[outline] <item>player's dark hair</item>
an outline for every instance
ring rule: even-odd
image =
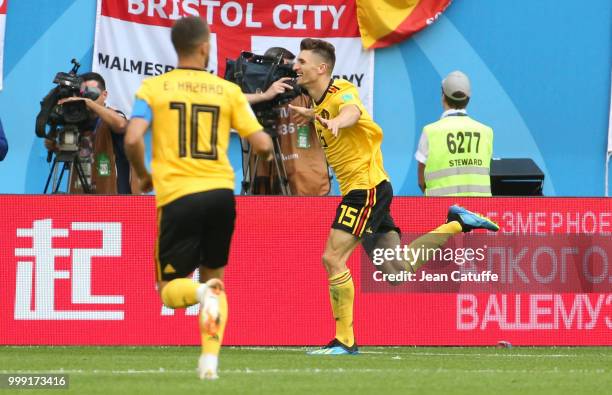
[[[96,81],[98,84],[98,86],[102,91],[106,90],[106,86],[104,78],[98,73],[94,72],[86,72],[88,73],[84,73],[79,76],[84,82],[91,81]]]
[[[323,58],[325,62],[329,65],[329,70],[330,74],[334,67],[336,58],[335,57],[335,50],[334,46],[330,43],[323,40],[310,38],[306,38],[301,41],[300,46],[300,50],[308,50],[313,52],[317,54]]]
[[[264,56],[269,57],[277,58],[280,56],[283,60],[287,60],[290,61],[295,59],[295,55],[290,51],[284,48],[280,47],[270,47],[264,54]]]
[[[177,54],[182,56],[191,55],[201,43],[209,39],[210,31],[207,23],[199,17],[192,16],[179,19],[173,26],[171,32],[171,40]]]
[[[458,100],[451,98],[443,93],[444,99],[448,106],[453,109],[465,109],[470,101],[470,97],[466,97],[465,99],[459,100]]]

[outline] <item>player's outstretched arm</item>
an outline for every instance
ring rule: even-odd
[[[347,105],[341,109],[338,115],[334,118],[328,120],[321,117],[317,115],[317,120],[325,127],[330,130],[333,135],[337,137],[340,129],[345,128],[351,127],[357,123],[361,116],[361,112],[359,108],[355,105]]]
[[[289,104],[288,107],[289,107],[291,111],[298,115],[297,120],[298,122],[305,123],[313,122],[315,118],[315,113],[313,109],[305,108],[307,107],[296,106]]]
[[[143,118],[132,118],[128,125],[124,142],[126,154],[139,179],[141,190],[146,193],[151,191],[153,187],[151,176],[145,165],[145,151],[144,136],[149,126],[149,121]]]

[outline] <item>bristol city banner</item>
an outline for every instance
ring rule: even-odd
[[[448,205],[458,203],[496,219],[501,228],[498,233],[474,232],[474,240],[457,234],[443,248],[453,256],[450,261],[426,264],[415,275],[408,273],[393,285],[383,280],[378,260],[405,253],[403,248],[374,251],[372,260],[365,260],[360,247],[348,261],[356,287],[354,326],[359,345],[493,345],[502,340],[518,345],[612,345],[612,240],[612,206],[609,199],[595,198],[466,198],[462,199],[397,197],[392,204],[392,214],[408,243],[444,222]],[[174,310],[163,307],[155,288],[154,247],[156,238],[154,197],[148,196],[45,196],[1,195],[0,205],[12,218],[0,224],[0,344],[107,345],[198,345],[198,306]],[[335,333],[329,303],[328,279],[320,261],[339,197],[237,197],[237,220],[225,280],[230,310],[225,343],[229,345],[322,345]],[[343,220],[351,220],[348,210]]]
[[[3,57],[4,41],[6,21],[7,5],[8,0],[0,0],[0,91],[3,86]]]
[[[262,54],[269,48],[278,46],[286,48],[297,55],[300,41],[307,37],[321,38],[329,41],[335,46],[337,59],[334,71],[335,78],[345,78],[357,86],[366,108],[372,113],[374,53],[364,51],[361,44],[354,1],[340,0],[292,0],[284,2],[275,2],[260,0],[249,1],[135,0],[98,0],[98,4],[93,64],[93,70],[102,74],[106,80],[109,93],[109,104],[130,114],[134,94],[144,78],[161,74],[174,68],[177,61],[170,39],[170,29],[174,21],[184,16],[198,15],[207,20],[211,30],[211,53],[208,70],[220,76],[224,74],[226,59],[236,59],[242,50]]]

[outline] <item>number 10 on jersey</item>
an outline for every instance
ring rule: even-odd
[[[170,109],[178,111],[179,119],[178,137],[179,143],[179,157],[187,157],[187,127],[189,126],[190,143],[189,156],[194,159],[217,160],[218,156],[217,149],[217,138],[219,115],[219,106],[196,104],[191,104],[191,115],[189,125],[187,125],[187,105],[183,102],[170,102]],[[210,148],[208,151],[200,151],[198,147],[199,130],[201,126],[205,127],[203,135],[209,140]],[[201,113],[210,113],[210,123],[209,125],[200,125],[199,120]]]

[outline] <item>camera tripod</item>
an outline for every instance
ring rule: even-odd
[[[275,180],[278,184],[281,195],[287,196],[291,195],[285,166],[283,160],[278,134],[275,130],[270,130],[266,127],[266,133],[270,134],[273,144],[273,170],[275,170]],[[249,144],[246,151],[241,138],[243,158],[243,173],[242,190],[241,194],[246,195],[253,195],[255,191],[258,165],[263,161],[257,154],[251,166],[252,147]],[[277,183],[273,183],[273,189],[276,184]]]
[[[79,158],[78,151],[74,152],[63,152],[61,151],[56,153],[45,185],[44,192],[46,194],[49,188],[51,181],[53,181],[51,188],[51,193],[58,193],[64,173],[68,170],[68,185],[66,191],[67,194],[70,190],[70,183],[72,171],[75,170],[79,179],[82,188],[84,193],[92,193],[91,186],[88,182],[81,162]],[[60,170],[60,165],[62,166]]]

